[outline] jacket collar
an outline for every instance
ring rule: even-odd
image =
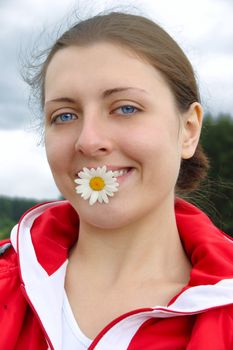
[[[175,207],[176,219],[179,233],[186,253],[193,267],[190,276],[189,287],[203,284],[213,284],[218,282],[223,279],[233,277],[233,240],[215,227],[206,214],[194,206],[181,199],[176,199]],[[38,216],[33,223],[31,229],[31,235],[34,248],[39,262],[47,272],[50,275],[57,270],[62,263],[67,259],[69,251],[78,238],[79,220],[77,213],[67,201],[62,201],[38,207],[39,212],[44,212]],[[33,210],[26,215],[33,215]]]
[[[169,317],[199,313],[215,307],[233,304],[233,240],[224,234],[213,225],[207,216],[194,206],[177,198],[175,206],[177,225],[184,248],[193,266],[188,285],[184,287],[180,294],[174,297],[167,307],[158,306],[145,309],[136,310],[115,320],[95,339],[93,349],[108,349],[111,341],[121,334],[122,346],[118,350],[126,349],[133,335],[144,321],[152,317]],[[68,253],[78,237],[79,220],[77,214],[67,201],[60,201],[41,205],[31,210],[24,215],[17,229],[12,232],[12,242],[18,253],[22,282],[25,289],[25,296],[36,312],[47,335],[48,341],[52,348],[58,350],[62,348],[62,333],[61,312],[64,289],[64,282]]]

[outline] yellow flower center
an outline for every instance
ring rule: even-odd
[[[105,187],[105,183],[103,179],[100,177],[93,177],[90,181],[89,186],[90,184],[91,189],[95,191],[100,191]]]

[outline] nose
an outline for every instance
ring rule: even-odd
[[[101,121],[96,118],[86,119],[83,123],[81,131],[78,136],[75,147],[76,151],[86,156],[93,157],[103,156],[111,153],[113,147],[113,143],[110,136],[110,133],[107,126],[106,127],[106,122]]]

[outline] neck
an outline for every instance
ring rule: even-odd
[[[150,213],[134,223],[124,227],[108,230],[96,228],[89,225],[81,220],[80,225],[79,239],[70,256],[70,262],[79,265],[85,266],[87,273],[93,271],[93,265],[98,272],[98,276],[103,276],[104,281],[111,283],[119,281],[132,279],[132,275],[144,279],[153,277],[159,280],[170,279],[178,280],[187,279],[187,275],[183,276],[180,266],[188,265],[187,260],[181,244],[176,224],[174,209],[174,202],[169,205],[161,206],[154,212]]]

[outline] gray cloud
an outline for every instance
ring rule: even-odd
[[[19,73],[18,66],[19,44],[19,35],[12,33],[1,33],[0,40],[1,53],[0,60],[1,73],[0,78],[0,129],[14,129],[21,128],[25,122],[25,116],[29,113],[27,110],[27,92],[26,87],[21,78]]]
[[[28,122],[30,118],[30,115],[28,111],[23,104],[20,104],[14,103],[14,105],[5,103],[0,105],[0,116],[1,114],[0,121],[0,129],[5,130],[12,130],[23,129],[29,124]]]
[[[217,113],[223,110],[227,112],[233,111],[233,100],[229,93],[232,89],[233,73],[233,29],[232,25],[233,7],[232,1],[208,0],[202,1],[200,7],[197,3],[188,13],[187,4],[181,0],[177,2],[184,12],[179,10],[178,5],[169,7],[170,2],[165,0],[163,5],[153,1],[142,2],[149,5],[150,14],[155,20],[159,20],[180,43],[190,58],[198,75],[204,100],[210,111]],[[30,2],[23,0],[0,0],[0,19],[1,23],[0,40],[1,53],[0,58],[0,65],[1,69],[0,80],[0,129],[21,129],[27,127],[31,112],[28,108],[28,90],[19,73],[20,61],[18,56],[27,56],[34,43],[38,44],[42,47],[47,47],[49,43],[49,36],[54,37],[56,33],[53,29],[53,25],[66,22],[63,17],[72,7],[74,3],[70,0],[65,4],[56,2],[36,1]],[[48,35],[44,34],[38,39],[44,27]],[[223,54],[226,59],[221,61]],[[220,83],[222,89],[217,89]],[[136,6],[141,2],[137,1]],[[85,7],[90,7],[90,4]]]
[[[30,113],[28,107],[27,99],[28,91],[25,85],[19,77],[11,69],[11,65],[10,65],[2,72],[0,82],[0,129],[16,129],[24,127],[26,124]],[[2,65],[1,61],[0,63],[1,67]]]

